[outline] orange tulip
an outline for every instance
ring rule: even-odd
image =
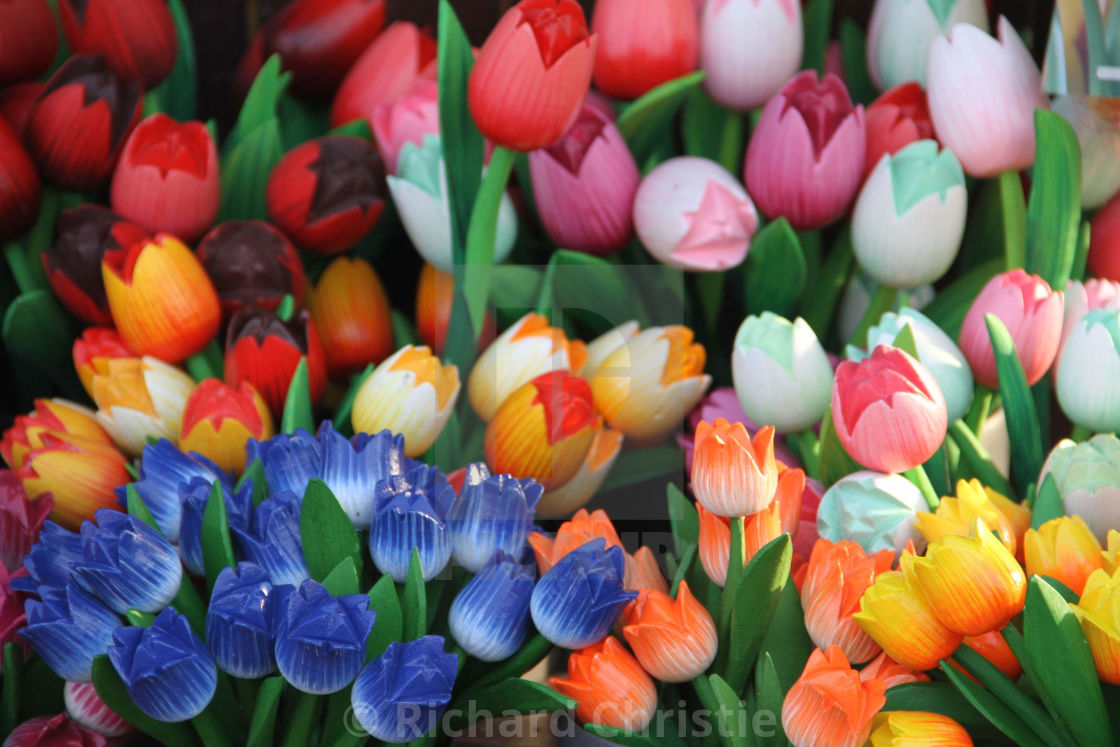
[[[602,508],[589,513],[584,509],[579,509],[572,518],[561,525],[554,538],[540,532],[534,532],[529,535],[528,541],[535,555],[540,576],[546,573],[549,569],[570,552],[592,540],[602,538],[605,542],[605,549],[615,546],[622,546],[612,522]]]
[[[880,647],[851,617],[858,610],[861,596],[879,574],[890,570],[895,554],[889,550],[883,550],[868,556],[859,544],[848,541],[831,542],[823,538],[817,540],[807,565],[805,576],[800,589],[806,627],[814,643],[822,649],[835,645],[841,648],[851,663],[859,664],[869,661],[881,651]]]
[[[646,546],[642,546],[632,555],[628,555],[626,561],[626,576],[624,585],[627,590],[633,591],[654,590],[668,595],[669,586],[652,551]]]
[[[1017,680],[1022,673],[1022,666],[1001,634],[997,629],[979,636],[964,636],[963,644],[974,650],[986,659],[1010,679]]]
[[[596,435],[602,428],[602,419],[594,410],[590,389],[586,381],[565,371],[540,375],[514,392],[500,407],[486,428],[484,445],[486,460],[494,474],[508,473],[520,478],[533,478],[542,484],[546,491],[559,487],[574,477],[587,457]]]
[[[246,445],[250,439],[265,440],[274,435],[271,415],[262,398],[250,384],[244,383],[237,389],[219,380],[210,378],[200,382],[189,396],[184,410],[178,445],[182,450],[196,452],[208,458],[224,470],[240,474],[246,464]]]
[[[774,429],[768,426],[761,429],[752,441],[744,426],[740,423],[731,424],[725,418],[716,418],[714,424],[703,420],[695,429],[692,471],[692,488],[698,502],[711,512],[723,516],[746,516],[756,513],[769,506],[775,495],[778,478],[773,446]]]
[[[989,528],[996,532],[1012,554],[1021,557],[1021,541],[1030,524],[1031,511],[1029,507],[1015,502],[993,490],[985,487],[976,478],[969,481],[959,480],[956,487],[956,496],[943,497],[935,513],[919,512],[916,526],[928,542],[936,542],[950,535],[969,536],[973,520],[982,519]]]
[[[585,459],[574,476],[561,486],[545,492],[537,506],[537,516],[548,518],[566,516],[587,503],[601,487],[621,451],[624,434],[609,428],[603,428],[596,435]]]
[[[873,583],[864,593],[860,600],[860,611],[854,614],[853,618],[883,649],[895,661],[909,668],[921,671],[936,668],[940,660],[951,655],[961,643],[963,637],[945,626],[908,585],[901,571],[888,571],[878,575]]]
[[[1094,571],[1103,567],[1104,561],[1100,544],[1084,520],[1077,516],[1063,516],[1043,523],[1038,530],[1030,529],[1025,536],[1025,567],[1028,575],[1047,575],[1063,583],[1076,594],[1080,596],[1089,575]]]
[[[697,502],[696,507],[699,517],[699,554],[702,566],[710,579],[720,587],[725,585],[730,558],[731,531],[729,518],[712,513]],[[744,519],[742,557],[740,561],[743,567],[767,544],[782,534],[781,505],[776,501],[767,508]]]
[[[647,726],[657,708],[657,692],[653,681],[638,662],[615,637],[609,636],[600,642],[569,655],[567,678],[552,677],[549,682],[555,690],[577,701],[576,716],[582,723],[593,723],[629,731],[640,731]]]
[[[873,718],[885,702],[886,684],[879,680],[862,681],[858,671],[851,668],[840,647],[832,646],[823,652],[818,649],[813,651],[801,675],[786,694],[782,710],[782,722],[785,733],[791,742],[799,747],[861,747],[871,732]]]
[[[873,722],[867,747],[971,747],[973,742],[966,729],[953,719],[938,713],[914,711],[887,711],[877,714]]]
[[[1120,685],[1120,573],[1109,574],[1102,570],[1098,570],[1089,575],[1077,605],[1071,605],[1089,645],[1099,677],[1104,681],[1116,685]]]
[[[389,303],[382,284],[374,270],[364,259],[341,256],[333,260],[319,278],[318,283],[309,295],[307,305],[323,344],[329,376],[339,380],[359,370],[368,364],[380,362],[393,351],[393,340]]]
[[[691,680],[706,671],[714,660],[718,647],[718,635],[712,617],[704,607],[691,593],[686,582],[681,580],[675,601],[665,592],[645,590],[624,611],[625,623],[623,633],[639,663],[652,677],[665,682],[683,682]]]
[[[106,375],[108,371],[108,362],[115,358],[133,358],[137,357],[124,343],[114,328],[88,327],[73,344],[73,357],[75,368],[82,383],[90,397],[93,398],[93,382],[95,375]]]
[[[882,651],[878,656],[860,670],[861,679],[866,681],[876,679],[883,681],[888,689],[900,684],[923,682],[929,681],[930,677],[923,672],[912,669],[897,662]]]
[[[806,476],[804,470],[797,468],[790,468],[778,461],[778,483],[775,495],[775,501],[781,504],[780,516],[782,531],[789,534],[792,538],[796,536],[801,522],[801,512],[806,483]]]
[[[198,352],[212,340],[218,331],[221,315],[218,296],[202,265],[188,247],[170,234],[158,234],[154,239],[107,251],[102,260],[102,274],[111,315],[125,345],[140,355],[150,355],[170,363],[177,363]]]
[[[426,262],[422,268],[417,289],[415,308],[416,329],[420,339],[437,353],[442,353],[450,321],[454,296],[454,280],[451,274],[444,272]],[[479,349],[485,349],[495,338],[495,325],[493,317],[487,313],[484,319],[482,330],[478,345]]]

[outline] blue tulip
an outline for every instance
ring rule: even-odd
[[[463,488],[451,511],[450,526],[454,557],[457,562],[472,572],[478,572],[498,549],[515,556],[525,547],[537,505],[543,492],[543,486],[531,479],[520,480],[510,475],[487,476],[478,481],[482,471],[476,470],[468,475]]]
[[[202,478],[192,478],[188,484],[180,486],[180,494],[182,506],[182,519],[180,528],[179,551],[184,563],[191,572],[197,575],[205,575],[205,570],[202,544],[202,528],[203,516],[213,490],[213,484]],[[253,511],[252,499],[253,485],[251,481],[246,481],[239,491],[222,485],[222,493],[226,506],[227,522],[231,529],[236,527],[244,532],[250,524]]]
[[[567,554],[543,575],[533,592],[530,605],[533,622],[544,637],[558,646],[570,649],[581,649],[598,641],[607,635],[623,609],[638,593],[624,590],[625,559],[622,549],[616,546],[607,549],[604,539],[598,537]]]
[[[354,684],[351,699],[354,714],[363,728],[375,738],[386,742],[404,743],[425,735],[433,729],[450,701],[458,665],[458,657],[443,650],[444,640],[441,636],[428,635],[412,641],[391,643],[382,655],[363,669]]]
[[[231,530],[246,558],[260,566],[266,571],[274,584],[287,584],[297,586],[310,575],[302,551],[300,525],[300,507],[301,499],[289,492],[263,500],[253,513],[246,527],[231,526]]]
[[[447,518],[455,498],[454,491],[440,470],[409,459],[410,464],[405,474],[384,480],[378,485],[377,508],[369,538],[369,547],[372,560],[380,571],[390,575],[399,583],[406,581],[413,549],[417,549],[425,582],[434,578],[446,567],[450,559],[452,548]]]
[[[319,431],[319,439],[322,446],[322,478],[347,513],[356,529],[368,529],[374,516],[376,487],[383,480],[402,473],[404,466],[404,440],[402,435],[385,430],[373,435],[360,433],[349,440],[332,427],[329,422],[324,422]]]
[[[12,578],[10,587],[19,591],[35,593],[39,585],[63,588],[72,576],[72,565],[82,559],[82,545],[80,536],[48,520],[44,522],[37,541],[31,548],[23,563],[29,575]]]
[[[255,459],[260,459],[270,495],[276,497],[289,493],[301,498],[310,479],[321,477],[322,465],[322,449],[315,437],[303,429],[298,429],[292,434],[278,434],[265,441],[250,440],[247,446],[247,463],[251,464]]]
[[[527,639],[531,631],[529,605],[536,579],[535,566],[522,564],[512,557],[499,550],[487,565],[464,586],[453,601],[449,613],[449,625],[452,636],[467,653],[483,661],[499,661],[515,654]]]
[[[65,680],[80,682],[91,682],[91,668],[94,657],[105,652],[112,640],[114,631],[121,625],[121,620],[115,613],[70,580],[64,587],[40,587],[41,600],[28,599],[25,605],[27,625],[18,632],[36,651],[53,671]]]
[[[353,681],[365,660],[367,639],[375,621],[377,611],[369,609],[369,598],[362,594],[334,597],[318,582],[308,579],[282,600],[277,611],[275,657],[280,672],[296,689],[313,694],[325,694],[341,690]]]
[[[165,536],[173,543],[179,542],[180,518],[179,486],[197,477],[212,482],[217,479],[230,488],[234,487],[230,476],[205,456],[193,452],[185,453],[167,439],[162,439],[156,443],[147,445],[143,448],[140,479],[133,484]],[[115,490],[122,507],[126,505],[125,485]]]
[[[118,627],[108,651],[108,656],[134,702],[145,714],[158,721],[175,722],[191,719],[203,711],[210,702],[216,689],[217,671],[214,661],[205,645],[191,629],[186,619],[171,607],[160,612],[150,627]]]
[[[134,516],[107,509],[99,509],[95,515],[96,523],[86,521],[81,527],[82,559],[71,564],[77,583],[121,615],[132,609],[156,614],[177,596],[182,578],[182,565],[174,546],[158,531]]]
[[[284,590],[291,587],[274,587],[263,568],[249,562],[242,562],[235,568],[227,567],[222,570],[214,585],[206,618],[206,637],[209,648],[219,668],[233,676],[249,679],[261,678],[276,671],[274,648],[274,618]]]

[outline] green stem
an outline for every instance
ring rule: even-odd
[[[205,639],[205,622],[206,608],[189,578],[184,574],[178,593],[172,601],[170,605],[185,616],[196,634]]]
[[[316,695],[300,692],[284,737],[281,743],[282,747],[306,747],[310,742],[311,732],[322,704],[322,698]]]
[[[4,255],[21,294],[26,293],[39,289],[39,287],[31,270],[21,245],[16,242],[10,242],[4,245]]]
[[[23,663],[23,653],[13,640],[5,644],[2,651],[3,655],[3,677],[0,683],[0,734],[8,734],[18,723],[18,712],[21,699],[20,695]]]
[[[921,464],[904,473],[905,477],[920,489],[930,511],[935,511],[939,505],[940,499],[935,491],[928,475]]]
[[[722,129],[719,152],[719,163],[725,167],[729,172],[734,173],[740,170],[742,159],[742,143],[745,125],[745,121],[743,115],[728,110],[724,112],[724,125]]]
[[[949,429],[949,433],[959,448],[961,461],[969,468],[983,484],[1010,498],[1015,495],[1010,483],[995,466],[979,439],[967,425],[961,420],[957,420]]]
[[[233,747],[234,742],[230,740],[215,712],[211,707],[207,707],[204,711],[190,721],[204,744],[208,747]]]
[[[786,440],[793,448],[800,458],[805,467],[806,474],[815,479],[819,479],[819,468],[820,446],[818,439],[812,427],[799,432],[786,434]]]
[[[1076,442],[1082,442],[1088,440],[1093,434],[1092,430],[1083,426],[1075,424],[1069,437]]]
[[[126,617],[130,625],[138,627],[150,627],[155,620],[155,616],[149,613],[134,609],[131,609],[127,612]]]
[[[702,706],[713,717],[721,712],[721,705],[708,678],[705,674],[702,674],[692,680],[694,690]],[[704,740],[703,744],[720,744],[718,740],[713,733],[710,738]]]
[[[898,289],[880,284],[870,300],[867,310],[848,343],[861,348],[867,346],[867,335],[870,328],[880,319],[883,314],[892,309],[898,294]]]
[[[969,410],[965,417],[965,421],[969,428],[974,432],[979,432],[986,420],[992,408],[993,394],[992,390],[982,386],[978,386]]]
[[[514,152],[500,146],[494,149],[486,172],[474,202],[465,243],[465,261],[463,290],[473,330],[474,340],[479,340],[483,326],[485,308],[489,293],[490,269],[493,263],[494,248],[500,204],[514,163]]]
[[[696,274],[696,288],[709,330],[716,332],[721,308],[725,282],[725,273],[721,272],[711,272]]]
[[[237,699],[243,711],[248,714],[253,714],[255,710],[257,698],[264,679],[244,679],[231,676],[229,679],[237,695]]]

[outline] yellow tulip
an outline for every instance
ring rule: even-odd
[[[1046,575],[1058,580],[1080,596],[1089,575],[1103,566],[1102,548],[1089,527],[1079,516],[1063,516],[1046,522],[1036,530],[1029,530],[1025,537],[1025,564],[1028,575]]]
[[[966,729],[950,717],[936,713],[916,711],[884,711],[877,714],[874,720],[867,747],[970,747],[973,743]]]
[[[902,573],[898,571],[889,571],[878,575],[860,599],[860,609],[852,617],[883,649],[895,661],[914,670],[921,671],[936,668],[940,660],[951,655],[961,643],[963,637],[942,624],[924,602],[908,585]]]
[[[1097,570],[1089,575],[1078,603],[1070,605],[1081,625],[1090,648],[1099,677],[1109,683],[1120,686],[1120,571],[1110,574],[1103,570]]]
[[[928,542],[937,542],[950,535],[968,536],[974,519],[979,519],[996,532],[1013,555],[1018,553],[1021,538],[1030,525],[1031,510],[1026,506],[1015,502],[989,488],[985,487],[976,479],[958,481],[955,496],[943,497],[935,513],[919,512],[916,526]]]

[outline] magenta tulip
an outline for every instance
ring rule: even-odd
[[[826,74],[820,81],[814,71],[805,71],[796,76],[768,102],[749,144],[745,167],[745,181],[760,210],[769,218],[786,217],[796,229],[820,228],[840,218],[852,203],[861,181],[866,153],[866,139],[863,106],[854,106],[843,83],[836,75]]]

